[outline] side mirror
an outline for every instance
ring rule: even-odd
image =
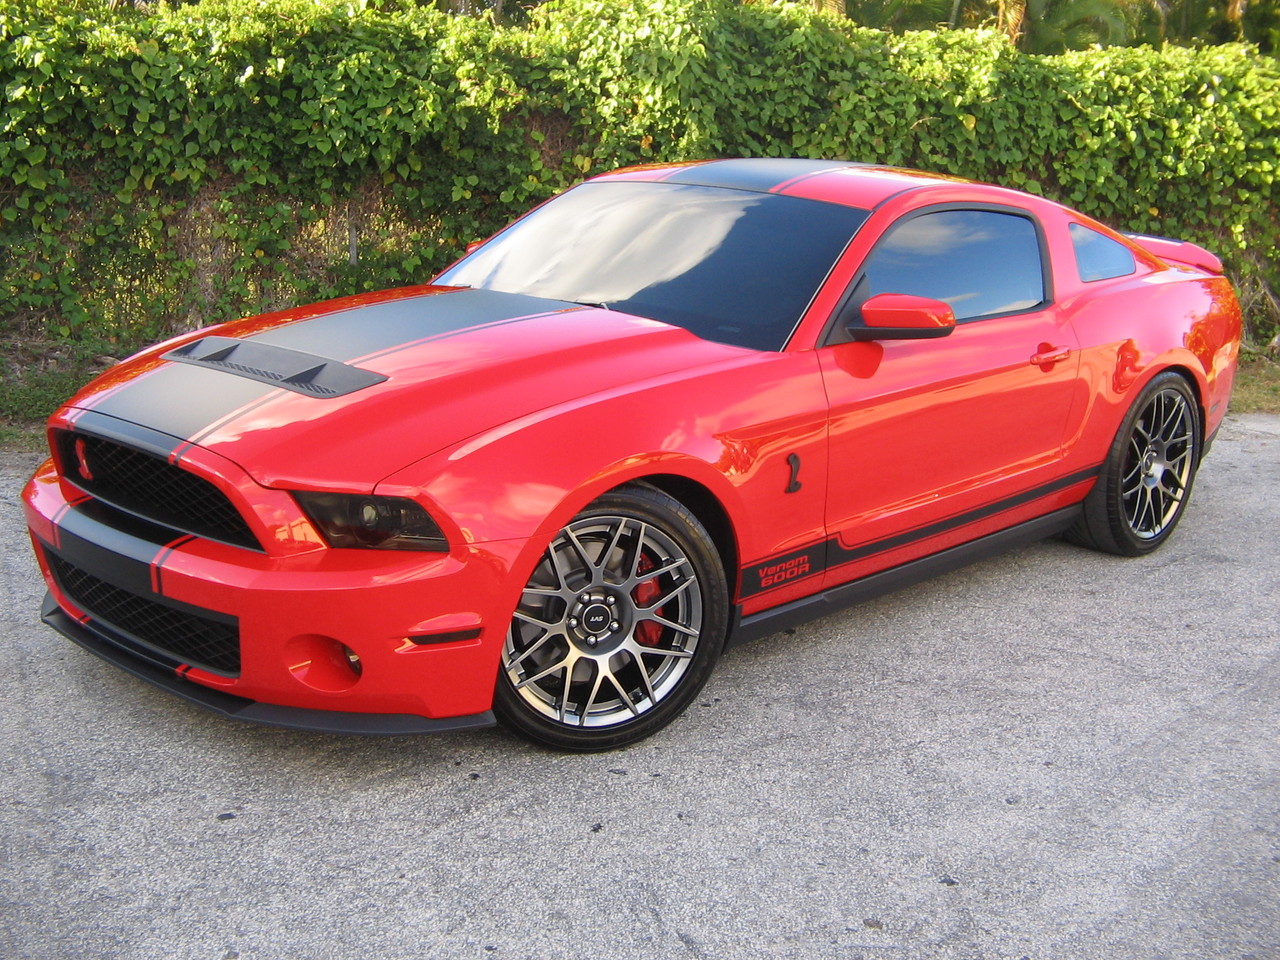
[[[945,302],[915,295],[884,293],[869,298],[861,306],[862,323],[845,327],[854,341],[900,339],[930,339],[949,335],[955,329],[955,318],[952,308]]]

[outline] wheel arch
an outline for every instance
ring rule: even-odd
[[[1122,556],[1133,557],[1153,552],[1172,534],[1185,509],[1204,450],[1204,427],[1206,420],[1202,387],[1193,371],[1173,362],[1150,370],[1149,375],[1137,381],[1120,425],[1099,470],[1098,481],[1082,503],[1082,511],[1066,536],[1077,544]],[[1177,393],[1182,410],[1175,417],[1166,406],[1155,407],[1165,393]],[[1182,432],[1188,419],[1200,430],[1199,444]],[[1144,428],[1138,425],[1149,413],[1154,419]],[[1185,446],[1190,445],[1193,456],[1187,458]],[[1172,487],[1165,478],[1173,477]]]
[[[537,505],[538,516],[526,515],[520,525],[500,531],[508,537],[480,537],[474,543],[506,542],[513,546],[506,563],[512,584],[523,584],[530,576],[549,541],[579,513],[600,498],[628,486],[643,485],[669,496],[690,512],[708,532],[723,570],[732,603],[736,597],[741,547],[739,541],[740,521],[746,506],[736,500],[739,492],[729,477],[717,469],[715,463],[686,451],[678,453],[668,451],[620,459],[588,468],[582,460],[559,462],[541,478],[544,482],[534,487],[541,499]],[[479,489],[484,503],[496,502],[495,488],[488,483],[501,475],[486,461],[485,469],[469,473],[486,479]],[[498,605],[514,608],[518,589],[502,599]],[[442,516],[451,517],[449,506],[442,498],[436,498]],[[424,485],[428,497],[436,493],[430,483]],[[407,486],[390,491],[413,489]]]
[[[1175,373],[1185,380],[1195,399],[1195,406],[1200,428],[1200,447],[1197,458],[1197,464],[1203,458],[1207,441],[1208,421],[1208,413],[1205,397],[1205,385],[1201,378],[1191,366],[1177,361],[1157,369],[1141,383],[1135,396],[1153,380],[1164,373]]]
[[[610,750],[653,733],[682,713],[706,681],[736,621],[731,584],[714,566],[724,560],[714,529],[724,535],[727,516],[716,519],[718,506],[709,489],[678,475],[637,475],[596,492],[579,514],[558,553],[553,541],[543,579],[529,583],[530,608],[517,614],[506,637],[495,680],[494,711],[501,720],[523,736],[549,746],[576,751]],[[617,572],[610,559],[624,534],[635,543],[634,565]],[[660,625],[660,633],[640,635],[644,620]],[[641,549],[658,565],[640,567]],[[603,548],[593,561],[591,542]],[[640,590],[657,587],[656,593],[640,596]]]
[[[1207,438],[1209,418],[1207,399],[1209,387],[1205,371],[1196,363],[1196,358],[1183,350],[1174,350],[1151,356],[1131,376],[1120,383],[1113,382],[1112,388],[1096,398],[1098,402],[1108,402],[1112,411],[1107,418],[1105,441],[1108,446],[1122,426],[1132,406],[1151,382],[1161,375],[1172,372],[1184,380],[1192,394],[1202,440],[1201,456],[1203,456],[1203,443]]]
[[[709,533],[719,555],[731,595],[736,595],[736,585],[740,554],[737,533],[730,514],[713,491],[696,480],[682,475],[665,473],[638,477],[627,483],[642,483],[656,488],[688,508]]]
[[[636,464],[616,464],[577,486],[549,513],[529,539],[523,552],[521,570],[534,562],[547,542],[578,513],[603,496],[629,486],[642,485],[658,490],[689,510],[708,532],[722,564],[731,597],[736,597],[741,548],[734,513],[743,509],[741,505],[726,502],[725,494],[732,497],[736,492],[727,479],[710,464],[695,458],[669,455],[661,460],[647,463],[647,471]],[[712,484],[722,488],[718,494]]]

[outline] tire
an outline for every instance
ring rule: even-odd
[[[1067,535],[1077,543],[1122,556],[1140,556],[1156,549],[1168,539],[1186,510],[1201,454],[1202,434],[1198,405],[1187,381],[1175,372],[1164,372],[1153,379],[1139,395],[1126,416],[1101,469],[1097,483],[1084,502],[1082,516]]]
[[[725,575],[712,540],[695,516],[674,499],[649,486],[632,485],[610,492],[587,507],[550,542],[523,592],[504,643],[495,694],[495,713],[511,729],[540,744],[567,751],[598,751],[620,747],[651,735],[679,716],[702,689],[723,649],[728,625],[729,597]]]

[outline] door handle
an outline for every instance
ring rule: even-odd
[[[1057,363],[1065,360],[1070,356],[1071,350],[1069,346],[1057,346],[1047,343],[1039,344],[1038,352],[1030,358],[1030,364],[1039,366],[1046,371]]]

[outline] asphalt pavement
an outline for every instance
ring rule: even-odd
[[[690,713],[650,740],[611,755],[564,756],[537,749],[499,730],[437,737],[373,739],[302,734],[223,721],[128,677],[37,624],[41,586],[26,541],[17,495],[34,457],[0,456],[0,651],[9,667],[0,683],[0,956],[3,960],[534,958],[538,960],[654,960],[658,958],[919,958],[923,960],[1278,960],[1280,947],[1280,417],[1232,416],[1201,471],[1187,517],[1162,551],[1137,561],[1098,555],[1059,541],[1043,542],[730,652]]]

